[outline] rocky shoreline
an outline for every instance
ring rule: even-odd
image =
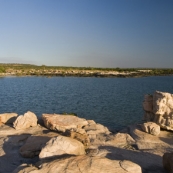
[[[173,122],[173,95],[171,94],[157,91],[152,95],[146,95],[144,99],[143,106],[145,114],[146,123],[131,125],[117,133],[110,132],[107,127],[97,123],[92,120],[88,120],[71,115],[47,114],[43,114],[41,118],[38,118],[34,113],[29,111],[23,115],[18,115],[15,113],[8,113],[0,114],[0,173],[53,173],[57,172],[66,173],[93,173],[97,172],[102,173],[128,173],[160,173],[173,172],[173,167],[172,163],[173,155],[171,152],[173,151]]]

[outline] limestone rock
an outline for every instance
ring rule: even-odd
[[[53,138],[47,142],[45,147],[43,147],[39,155],[39,158],[43,158],[55,156],[60,155],[66,154],[75,155],[81,155],[85,154],[85,150],[84,145],[80,142],[74,139],[67,137],[62,136],[58,136]]]
[[[96,123],[92,120],[88,120],[88,124],[85,126],[84,127],[84,128],[88,135],[93,134],[97,134],[101,133],[110,134],[110,132],[107,127],[104,126],[98,123]]]
[[[57,159],[50,162],[44,162],[39,164],[41,165],[38,165],[39,169],[35,167],[29,169],[30,170],[35,170],[32,172],[37,173],[48,173],[46,172],[52,173],[56,173],[54,172],[61,173],[99,173],[126,173],[142,173],[141,168],[140,166],[130,161],[124,160],[123,161],[117,160],[111,160],[106,158],[98,157],[78,156],[74,157],[72,157],[61,159],[62,160]],[[29,173],[29,171],[27,170],[29,166],[28,167],[24,166],[23,165],[23,169],[22,166],[18,168],[12,173]]]
[[[173,153],[165,153],[163,156],[163,166],[168,172],[169,173],[173,173]]]
[[[148,123],[143,123],[141,126],[143,130],[143,131],[156,136],[160,134],[160,126],[155,123],[151,122],[146,122]]]
[[[152,121],[159,125],[160,127],[164,129],[171,130],[173,131],[173,94],[168,93],[164,92],[156,91],[153,96],[153,103],[152,100],[152,96],[148,96],[150,95],[145,96],[143,106],[145,111],[145,115],[144,116],[146,121]]]
[[[78,128],[82,128],[84,126],[88,124],[88,123],[85,119],[79,118],[75,116],[71,115],[67,115],[53,114],[44,114],[43,113],[42,118],[46,127],[49,129],[62,132],[66,132],[66,131],[74,129],[75,131]]]
[[[16,119],[18,114],[14,113],[3,113],[5,114],[0,114],[0,124],[6,124],[4,123],[8,124],[12,124],[15,120]]]
[[[35,135],[28,137],[28,138],[25,143],[20,149],[20,151],[19,149],[21,155],[26,158],[32,158],[38,155],[39,155],[39,154],[41,150],[50,139],[55,136],[55,134],[49,133],[42,135],[37,136],[39,135]]]
[[[114,135],[112,140],[105,142],[108,144],[116,146],[124,146],[131,145],[135,144],[135,141],[129,134],[125,133],[118,133]]]
[[[16,130],[21,129],[25,129],[31,127],[37,126],[37,118],[35,114],[29,111],[23,115],[18,116],[14,123],[13,122],[13,126]]]
[[[162,156],[166,151],[170,151],[173,150],[173,143],[172,132],[166,131],[160,131],[160,134],[157,136],[151,135],[147,133],[146,133],[142,130],[141,125],[135,125],[133,126],[129,126],[130,132],[130,134],[136,142],[137,148],[140,150],[144,150],[148,152],[149,152]]]

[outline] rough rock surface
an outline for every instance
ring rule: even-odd
[[[35,114],[29,111],[23,115],[18,116],[14,123],[13,122],[13,127],[18,130],[19,129],[28,129],[26,128],[37,126],[37,118]]]
[[[160,126],[155,123],[151,122],[146,122],[148,123],[143,123],[141,126],[143,130],[143,131],[156,136],[160,134]]]
[[[80,142],[74,139],[67,137],[63,136],[59,136],[51,139],[46,143],[45,147],[43,147],[39,155],[39,158],[43,158],[55,156],[60,155],[66,154],[75,155],[83,155],[85,154],[85,150],[84,145]]]
[[[79,141],[84,145],[86,149],[89,148],[90,144],[90,140],[86,132],[85,133],[85,129],[84,132],[81,132],[81,130],[76,132],[74,131],[70,131],[70,137]]]
[[[20,151],[19,149],[21,155],[26,158],[32,158],[38,155],[39,155],[39,154],[41,150],[49,140],[53,137],[58,136],[58,134],[52,133],[48,133],[46,134],[37,135],[33,135],[29,137],[28,137],[25,143],[20,149]]]
[[[77,116],[69,115],[52,114],[44,114],[43,113],[42,118],[46,127],[49,129],[61,132],[65,132],[69,130],[75,130],[79,128],[81,128],[89,123],[85,120],[86,119],[75,117]]]
[[[145,115],[144,116],[146,121],[152,121],[159,125],[160,127],[164,129],[171,130],[173,131],[173,94],[171,94],[169,93],[156,91],[153,96],[153,97],[149,95],[146,95],[143,103],[143,107],[145,111]]]
[[[8,124],[12,124],[15,120],[16,119],[18,114],[14,113],[3,113],[5,114],[0,114],[0,125],[5,124],[5,123]]]
[[[163,156],[163,166],[169,173],[173,173],[173,153],[165,153]]]
[[[15,130],[12,126],[8,125],[2,125],[4,126],[0,127],[0,173],[12,173],[14,169],[15,169],[20,165],[24,163],[31,164],[33,164],[37,162],[38,161],[38,157],[30,158],[23,158],[19,151],[22,146],[25,145],[25,144],[27,140],[31,135],[35,135],[40,136],[44,134],[50,135],[49,134],[50,132],[45,128],[41,126],[31,127],[26,130],[26,129]]]
[[[62,155],[53,155],[49,157],[39,159],[38,155],[41,149],[46,145],[47,137],[52,138],[59,136],[66,133],[59,133],[56,131],[52,131],[44,127],[39,125],[25,129],[15,129],[9,125],[4,125],[0,127],[0,173],[10,173],[14,171],[22,173],[33,172],[32,173],[54,171],[54,169],[59,169],[62,173],[64,168],[69,172],[75,172],[85,169],[93,170],[93,172],[102,172],[119,172],[127,170],[135,173],[133,163],[135,163],[141,167],[143,173],[166,173],[163,167],[162,161],[162,157],[164,153],[173,151],[173,132],[162,130],[158,136],[154,136],[143,131],[140,125],[129,126],[127,129],[123,130],[119,133],[114,134],[109,132],[106,127],[98,125],[92,120],[87,120],[88,124],[78,128],[75,130],[73,129],[69,131],[83,135],[87,134],[90,141],[90,146],[86,150],[86,155],[76,156],[71,156],[66,152]],[[77,136],[75,139],[84,137],[82,136]],[[107,162],[111,161],[110,167]],[[67,138],[71,140],[76,140],[71,138]],[[63,145],[58,147],[63,148],[64,144]],[[27,157],[33,157],[32,159]],[[129,160],[130,162],[123,160]],[[119,165],[116,168],[115,165]],[[83,144],[79,142],[84,147]],[[41,122],[42,125],[45,125]]]
[[[60,160],[56,159],[51,162],[42,163],[38,164],[39,169],[36,167],[30,167],[26,165],[22,165],[14,171],[12,172],[15,173],[28,173],[32,171],[35,173],[48,173],[46,172],[52,173],[56,173],[54,172],[61,173],[109,173],[115,173],[113,172],[122,173],[142,173],[141,168],[140,166],[130,161],[126,160],[121,161],[119,160],[111,160],[106,158],[96,157],[80,156],[76,156],[78,157],[73,157],[65,158]]]

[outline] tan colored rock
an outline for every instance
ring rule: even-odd
[[[146,121],[152,121],[159,125],[160,127],[164,129],[171,130],[173,131],[173,94],[168,93],[164,92],[156,91],[153,96],[153,104],[152,101],[152,96],[148,95],[145,96],[143,105],[145,112],[145,113],[144,117]]]
[[[37,118],[35,114],[29,111],[23,115],[18,116],[14,123],[13,122],[13,126],[16,130],[23,129],[28,129],[26,128],[37,126]]]
[[[32,158],[38,155],[39,155],[39,154],[41,150],[49,140],[53,137],[58,136],[58,134],[52,133],[46,133],[48,134],[44,134],[37,136],[39,135],[35,135],[28,137],[28,138],[25,143],[20,149],[20,151],[19,149],[21,155],[26,158]]]
[[[155,119],[154,121],[162,127],[160,128],[163,128],[169,130],[173,130],[173,95],[169,93],[161,92],[157,91],[154,93],[153,102],[153,111],[155,115]]]
[[[141,126],[142,130],[145,132],[156,136],[160,134],[160,126],[153,122],[146,122],[148,123],[143,123]]]
[[[106,141],[106,144],[109,144],[115,146],[123,146],[124,147],[128,145],[132,145],[135,144],[135,141],[129,134],[125,133],[118,133],[112,136],[114,137],[109,141]]]
[[[85,119],[76,117],[77,116],[69,115],[52,114],[44,114],[43,113],[42,118],[46,127],[49,129],[62,132],[66,132],[66,131],[74,129],[75,131],[78,128],[82,128],[84,126],[88,124],[88,123]]]
[[[15,120],[16,119],[18,114],[14,113],[2,113],[4,114],[0,114],[0,124],[6,124],[4,123],[8,124],[12,124]]]
[[[43,147],[39,155],[39,158],[43,158],[55,156],[66,154],[75,155],[81,155],[85,154],[85,150],[84,145],[80,142],[76,140],[69,137],[59,136],[53,138],[46,143],[45,147]]]
[[[160,134],[157,136],[152,135],[147,133],[142,130],[141,125],[135,125],[133,126],[129,126],[130,132],[130,134],[136,142],[136,144],[139,150],[145,150],[145,151],[153,153],[161,156],[167,151],[173,150],[173,143],[172,132],[166,131],[160,131]]]
[[[34,170],[33,173],[56,173],[54,172],[61,173],[142,173],[141,168],[140,166],[130,161],[124,160],[123,161],[117,160],[111,160],[106,158],[96,157],[80,156],[76,156],[78,157],[72,157],[66,158],[59,160],[58,159],[51,161],[53,162],[41,163],[38,167],[40,168],[39,169],[35,167],[31,168],[28,170],[26,169],[30,166],[26,167],[24,165],[16,169],[13,173],[29,173],[30,170]]]
[[[168,172],[169,173],[173,173],[173,153],[165,153],[163,156],[163,166]]]
[[[104,126],[98,123],[94,123],[96,124],[93,123],[91,124],[89,124],[85,126],[84,127],[85,130],[88,135],[96,135],[102,133],[106,134],[110,134],[110,132],[107,127]]]

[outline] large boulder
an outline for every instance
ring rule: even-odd
[[[0,114],[0,125],[3,124],[12,124],[15,120],[17,118],[18,114],[14,113],[2,113],[4,114]]]
[[[148,123],[143,123],[141,126],[141,127],[143,131],[156,136],[160,134],[160,126],[153,122],[146,122]]]
[[[19,149],[21,155],[26,158],[32,158],[38,155],[39,155],[39,154],[41,150],[50,139],[56,135],[56,136],[59,134],[51,133],[46,133],[48,134],[44,134],[37,136],[39,135],[33,135],[29,137],[28,138],[25,143],[20,149],[20,151]]]
[[[75,130],[76,132],[76,129],[81,128],[89,123],[85,120],[86,119],[75,117],[77,116],[69,115],[52,114],[44,114],[43,113],[42,118],[46,127],[49,129],[61,132],[65,132],[71,130]]]
[[[37,118],[35,114],[29,111],[23,115],[18,116],[14,123],[13,122],[13,127],[17,130],[22,129],[26,129],[30,127],[34,127],[37,126]]]
[[[98,157],[79,156],[73,157],[70,157],[59,160],[60,159],[56,159],[50,162],[44,162],[37,165],[39,168],[32,166],[26,165],[22,165],[12,172],[15,173],[28,173],[33,171],[35,173],[48,173],[46,172],[52,173],[56,173],[54,172],[61,173],[99,173],[142,173],[141,167],[138,165],[130,161],[126,160],[120,161],[122,160],[111,160],[106,158]]]
[[[168,93],[164,92],[156,91],[153,96],[147,95],[146,95],[143,103],[143,107],[145,111],[145,115],[144,116],[146,121],[152,121],[159,125],[160,127],[164,129],[171,130],[173,131],[173,94]]]
[[[165,153],[163,156],[163,166],[168,172],[169,173],[173,173],[173,153]]]
[[[75,155],[81,155],[85,154],[85,150],[84,145],[80,142],[76,140],[69,137],[62,136],[58,136],[51,139],[46,143],[45,147],[43,147],[39,155],[39,158],[43,158],[55,156],[60,155],[66,154]]]

